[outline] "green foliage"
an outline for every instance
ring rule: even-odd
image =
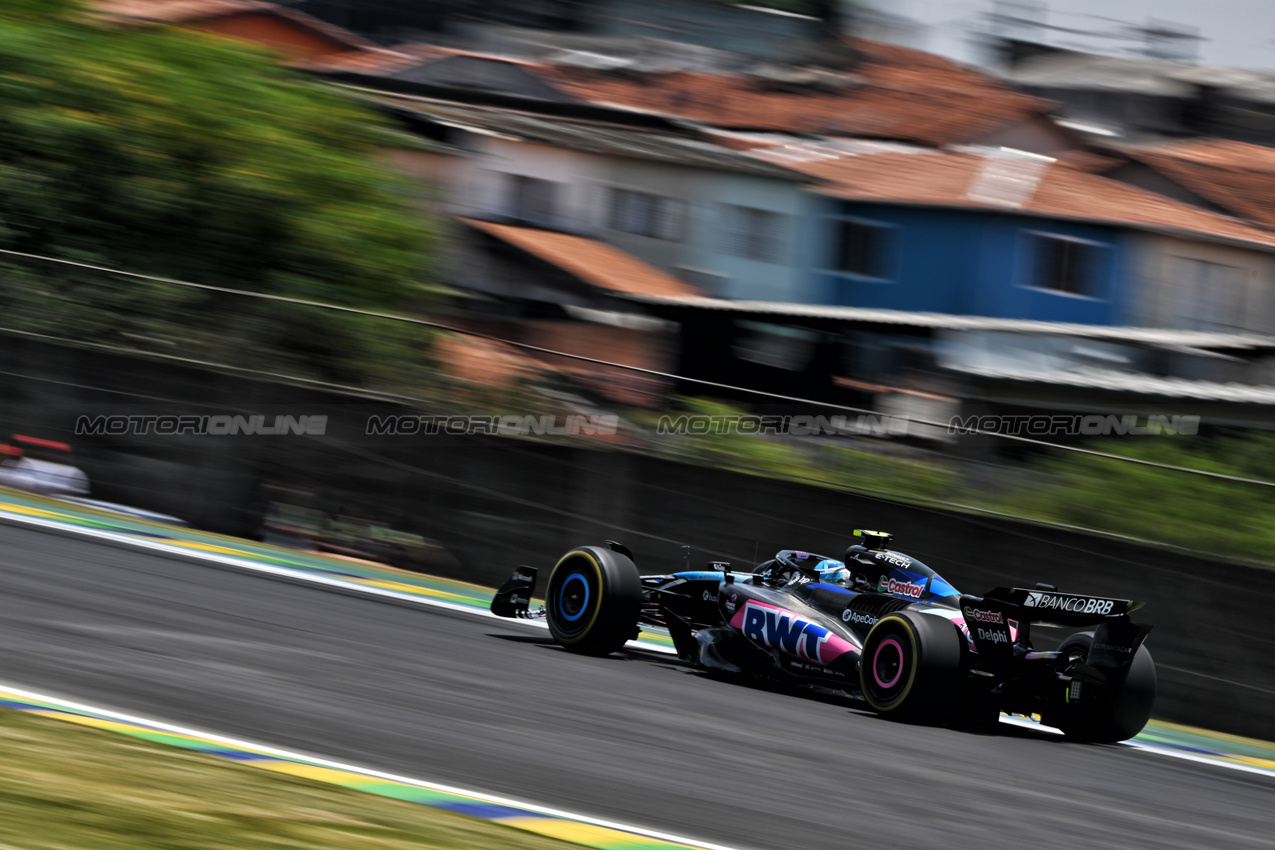
[[[681,434],[663,437],[656,451],[667,451],[693,462],[794,480],[806,480],[817,485],[876,491],[906,500],[942,500],[952,498],[959,485],[956,471],[932,459],[916,460],[844,444],[840,438],[778,437],[726,432],[705,434]],[[741,415],[743,411],[724,402],[702,398],[682,398],[680,414],[643,414],[634,418],[645,426],[653,429],[662,415],[676,417],[682,413],[705,416],[729,417]]]
[[[1270,561],[1275,550],[1275,488],[1212,479],[1178,472],[1071,453],[1061,453],[1037,463],[1038,482],[1032,489],[1013,492],[1002,507],[1015,513],[1218,553]],[[1265,433],[1226,437],[1128,438],[1098,442],[1091,448],[1136,459],[1275,482],[1275,435]]]
[[[786,438],[729,433],[696,435],[687,433],[664,437],[653,448],[699,463],[819,484],[872,491],[905,501],[943,502],[996,511],[1017,517],[1072,525],[1233,557],[1275,563],[1275,488],[1221,480],[1070,452],[1050,453],[1033,462],[1000,469],[994,489],[964,480],[959,464],[942,462],[935,454],[900,456],[849,444],[837,438]],[[1088,446],[1098,451],[1161,464],[1275,482],[1275,434],[1249,433],[1240,436],[1131,438],[1100,441]],[[741,411],[725,403],[703,399],[682,399],[685,413],[719,416],[737,416]],[[660,416],[648,414],[634,418],[652,428]]]
[[[775,473],[803,473],[808,469],[799,449],[794,445],[760,436],[726,432],[718,434],[680,435],[674,438],[674,449],[700,462],[715,466],[744,466]],[[703,398],[684,398],[680,400],[684,413],[697,416],[712,416],[727,417],[740,415],[744,412],[724,402]]]
[[[375,155],[387,129],[373,114],[281,67],[272,58],[209,35],[148,26],[117,27],[92,18],[68,0],[23,0],[0,7],[0,247],[155,275],[382,311],[410,311],[430,296],[429,233],[406,193],[397,188]],[[357,378],[385,360],[378,335],[399,336],[391,347],[404,357],[404,342],[421,349],[421,337],[351,316],[229,296],[218,296],[69,268],[7,259],[0,296],[3,325],[261,367],[267,365],[322,377]]]
[[[918,459],[896,456],[834,444],[824,449],[819,461],[819,477],[834,480],[860,489],[880,491],[905,500],[945,501],[962,500],[959,476],[956,470],[934,458]]]

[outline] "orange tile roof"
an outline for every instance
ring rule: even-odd
[[[1072,149],[1051,154],[1063,164],[1075,170],[1093,173],[1102,173],[1114,167],[1124,161],[1117,157],[1083,149]]]
[[[185,21],[273,7],[274,4],[260,0],[97,0],[92,5],[99,11],[120,17],[169,22]]]
[[[1275,174],[1275,148],[1241,142],[1215,138],[1197,138],[1158,144],[1143,149],[1159,152],[1180,159],[1221,168],[1234,168]]]
[[[1014,91],[987,75],[935,55],[859,39],[853,41],[863,60],[836,90],[774,87],[747,76],[678,71],[645,74],[601,71],[561,65],[549,66],[537,72],[567,93],[583,99],[683,116],[722,128],[899,139],[934,145],[970,142],[1002,128],[1048,112],[1049,103]]]
[[[998,129],[1047,113],[1050,103],[1015,91],[985,74],[934,54],[860,39],[850,39],[863,60],[848,74],[822,74],[833,83],[831,88],[776,86],[745,75],[678,71],[644,73],[598,70],[566,65],[545,65],[499,56],[450,49],[428,44],[397,44],[390,53],[346,69],[371,74],[390,75],[410,67],[454,55],[468,55],[522,65],[568,95],[590,101],[683,116],[720,128],[898,139],[933,145],[972,142]]]
[[[1146,229],[1180,231],[1275,246],[1275,234],[1120,182],[1039,159],[1038,168],[1016,182],[1011,174],[1006,181],[1009,198],[1019,203],[999,203],[979,193],[992,159],[974,150],[939,151],[882,146],[880,152],[868,152],[795,162],[786,160],[783,164],[830,182],[814,189],[822,194],[853,200],[1014,211]],[[764,149],[759,156],[774,157],[774,149]]]
[[[1124,152],[1134,159],[1155,170],[1199,196],[1235,215],[1269,227],[1275,227],[1275,149],[1241,142],[1218,139],[1194,139],[1150,146],[1123,148]]]
[[[556,266],[585,282],[602,289],[629,294],[667,296],[702,294],[695,288],[626,253],[605,244],[581,236],[529,227],[507,225],[465,218],[460,218],[462,222]]]
[[[92,0],[92,6],[99,12],[111,17],[129,20],[177,24],[189,24],[218,18],[251,13],[267,14],[283,19],[300,28],[321,36],[346,50],[359,51],[375,49],[374,43],[348,31],[307,14],[266,0]]]

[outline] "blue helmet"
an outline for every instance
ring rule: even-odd
[[[836,584],[846,584],[850,577],[850,572],[845,566],[844,562],[830,559],[820,562],[815,568],[821,582]]]

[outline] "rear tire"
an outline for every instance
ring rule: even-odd
[[[952,699],[959,691],[962,670],[960,635],[951,622],[943,618],[912,612],[903,611],[881,618],[873,627],[864,643],[860,667],[860,686],[865,699],[873,711],[882,716],[913,720],[942,720],[950,713]]]
[[[1134,737],[1144,728],[1150,717],[1156,696],[1157,678],[1153,658],[1143,644],[1137,651],[1123,683],[1108,689],[1102,696],[1091,702],[1065,706],[1060,709],[1057,718],[1057,726],[1071,739],[1095,743],[1113,743]],[[1061,643],[1058,651],[1079,654],[1086,660],[1093,640],[1093,632],[1073,634]]]
[[[630,558],[606,548],[596,547],[580,547],[565,554],[555,566],[550,577],[546,594],[547,621],[554,640],[568,650],[589,655],[606,655],[622,648],[626,642],[636,636],[641,602],[641,585],[638,570]]]

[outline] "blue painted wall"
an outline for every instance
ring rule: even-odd
[[[740,300],[801,301],[806,283],[804,271],[810,252],[811,223],[820,221],[815,211],[823,200],[810,195],[796,182],[721,171],[703,171],[693,182],[687,181],[687,196],[693,198],[684,257],[686,265],[722,275],[721,291],[710,294]],[[727,204],[766,210],[781,215],[780,251],[774,262],[764,262],[733,255],[726,247],[723,217]]]
[[[1125,279],[1126,240],[1120,229],[1020,215],[844,202],[828,199],[813,208],[806,224],[811,237],[805,272],[807,301],[811,303],[1107,325],[1122,323],[1126,294],[1120,282]],[[1033,288],[1034,234],[1047,234],[1083,240],[1098,246],[1092,298]],[[837,218],[850,218],[893,228],[893,245],[887,263],[886,279],[876,280],[833,271]]]

